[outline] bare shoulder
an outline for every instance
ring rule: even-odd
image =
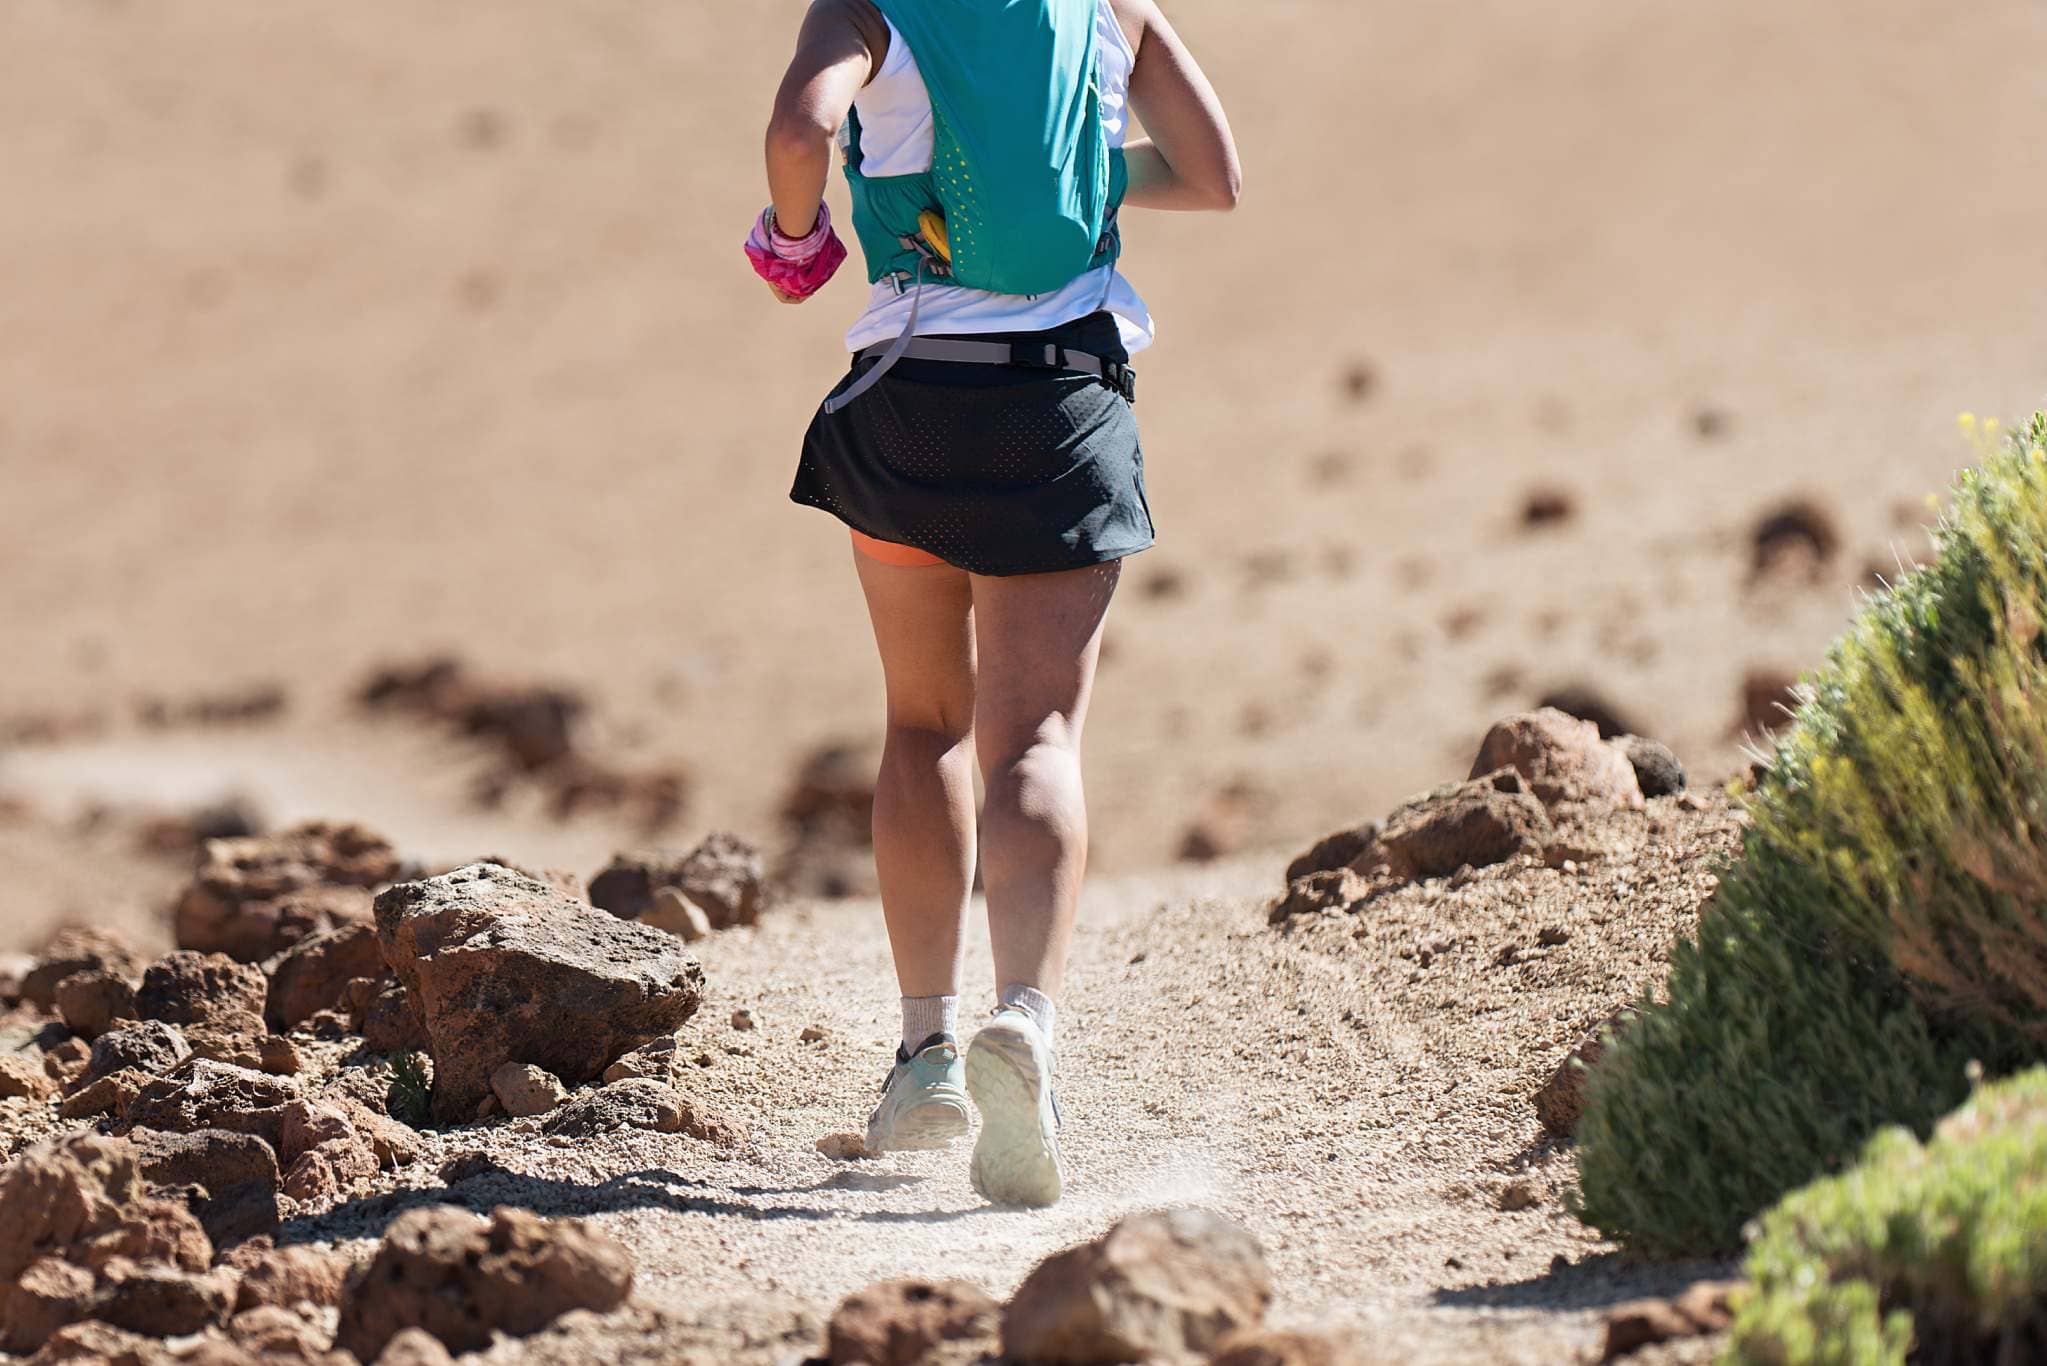
[[[869,79],[880,71],[886,59],[889,46],[890,27],[885,17],[872,0],[813,0],[810,12],[813,20],[821,20],[854,33],[869,53],[872,69]]]

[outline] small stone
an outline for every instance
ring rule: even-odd
[[[997,1303],[978,1287],[966,1281],[901,1280],[876,1284],[845,1298],[833,1313],[827,1328],[827,1355],[831,1366],[921,1366],[929,1354],[943,1344],[987,1339],[992,1347],[1001,1312]]]
[[[1542,1187],[1532,1179],[1521,1177],[1508,1181],[1500,1190],[1497,1200],[1497,1207],[1503,1212],[1517,1212],[1536,1207],[1542,1202],[1543,1194]]]
[[[0,1054],[0,1099],[17,1098],[40,1102],[50,1099],[58,1090],[57,1083],[38,1065],[21,1054]]]
[[[526,1118],[549,1113],[563,1103],[567,1094],[559,1080],[543,1069],[527,1064],[507,1062],[492,1075],[492,1089],[498,1101],[508,1115],[519,1118]]]
[[[730,1025],[732,1029],[743,1032],[755,1030],[756,1026],[755,1018],[750,1010],[742,1008],[734,1010],[730,1018]]]
[[[1474,780],[1505,767],[1517,771],[1547,808],[1568,804],[1613,809],[1641,809],[1644,799],[1633,769],[1624,756],[1602,740],[1597,726],[1553,708],[1545,708],[1506,719],[1489,730],[1468,777]]]
[[[103,1034],[92,1047],[88,1063],[78,1083],[80,1088],[124,1070],[136,1070],[152,1076],[166,1073],[190,1056],[190,1049],[182,1033],[175,1026],[152,1020],[126,1025]]]
[[[1668,747],[1656,741],[1635,735],[1625,735],[1616,742],[1633,768],[1643,795],[1650,798],[1674,795],[1685,788],[1687,779],[1682,764]]]
[[[94,1040],[111,1028],[116,1022],[137,1019],[136,991],[126,978],[104,969],[88,969],[65,978],[54,990],[56,1007],[67,1028],[80,1037]]]
[[[654,892],[647,912],[640,917],[642,923],[675,935],[687,943],[698,942],[709,937],[713,927],[704,909],[677,888],[663,887]]]
[[[815,1147],[818,1152],[828,1158],[839,1161],[849,1161],[869,1159],[881,1155],[867,1148],[864,1135],[852,1132],[835,1132],[823,1136],[816,1140]]]
[[[1287,894],[1273,905],[1268,914],[1268,922],[1279,925],[1297,916],[1316,914],[1326,911],[1347,911],[1369,898],[1373,890],[1371,882],[1352,869],[1345,867],[1332,871],[1314,872],[1295,878],[1290,884]]]
[[[239,1029],[252,1017],[260,1034],[268,983],[260,967],[237,962],[226,955],[180,950],[167,955],[148,966],[136,996],[136,1006],[141,1018],[179,1025],[226,1024]]]
[[[1619,1304],[1608,1310],[1600,1362],[1611,1362],[1627,1356],[1646,1346],[1699,1335],[1700,1329],[1672,1304],[1663,1300],[1647,1299]]]
[[[1585,1105],[1585,1088],[1591,1069],[1598,1067],[1609,1041],[1623,1032],[1636,1019],[1636,1011],[1624,1008],[1591,1033],[1565,1058],[1551,1077],[1535,1094],[1533,1102],[1538,1118],[1546,1132],[1558,1140],[1568,1140],[1574,1136]]]
[[[825,1041],[828,1036],[826,1030],[821,1027],[813,1025],[804,1027],[799,1037],[802,1043],[819,1043]]]
[[[119,1119],[125,1119],[128,1108],[145,1085],[154,1080],[151,1074],[133,1068],[120,1070],[91,1082],[64,1099],[59,1112],[63,1119],[77,1121],[91,1119],[110,1114]]]
[[[127,939],[113,932],[87,927],[71,927],[60,931],[39,950],[36,963],[21,979],[19,987],[21,998],[47,1012],[56,1009],[55,990],[63,980],[82,971],[102,971],[131,982],[141,971],[145,958]]]

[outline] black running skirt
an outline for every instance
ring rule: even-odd
[[[791,499],[833,514],[864,535],[921,549],[973,574],[1012,575],[1076,569],[1121,558],[1151,546],[1154,532],[1143,485],[1142,456],[1134,413],[1122,395],[1095,376],[1063,370],[904,359],[855,402],[833,415],[819,410],[807,432]],[[1044,332],[973,335],[976,341],[1046,343],[1126,362],[1114,316],[1101,312]],[[833,392],[838,393],[875,361],[859,361]]]

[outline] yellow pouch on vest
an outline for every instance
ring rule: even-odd
[[[924,240],[941,258],[950,263],[952,258],[946,221],[942,213],[935,209],[926,208],[919,213],[919,230]]]

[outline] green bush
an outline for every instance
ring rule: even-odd
[[[1580,1135],[1580,1216],[1612,1237],[1653,1255],[1688,1255],[1733,1250],[1745,1221],[1790,1189],[1839,1168],[1880,1125],[1904,1124],[1921,1133],[1962,1097],[1970,1059],[2001,1072],[2047,1054],[2047,640],[2047,414],[1985,451],[1984,463],[1959,480],[1933,563],[1872,599],[1829,653],[1749,805],[1752,823],[1695,940],[1677,946],[1663,1004],[1650,1004],[1593,1076]]]
[[[1766,1216],[1746,1263],[1753,1291],[1740,1306],[1725,1361],[1738,1366],[1901,1366],[1905,1362],[2020,1363],[2047,1360],[2047,1069],[2039,1069],[1986,1089],[1941,1124],[1925,1146],[1901,1128],[1879,1133],[1852,1170],[1797,1191]]]

